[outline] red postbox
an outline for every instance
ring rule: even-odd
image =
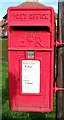
[[[10,109],[14,111],[29,111],[44,112],[48,112],[52,111],[53,107],[53,91],[54,65],[54,11],[52,7],[9,7],[8,10],[7,17],[8,15],[8,62],[9,80],[9,93]]]

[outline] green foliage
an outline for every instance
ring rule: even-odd
[[[8,43],[7,45],[8,40],[6,39],[0,39],[0,51],[2,49],[1,53],[2,51],[2,57],[0,54],[0,58],[5,59],[9,58],[8,57]]]

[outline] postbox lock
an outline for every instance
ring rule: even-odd
[[[33,50],[29,50],[27,51],[28,55],[28,58],[34,58],[34,51]]]
[[[55,81],[55,87],[53,89],[54,93],[58,92],[56,91],[63,91],[64,89],[64,88],[61,88],[57,87],[57,83]]]

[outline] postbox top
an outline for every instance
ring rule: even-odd
[[[7,11],[10,10],[16,9],[14,10],[21,9],[46,9],[53,10],[54,12],[54,8],[50,6],[49,7],[45,6],[44,7],[40,6],[36,6],[32,7],[33,6],[26,7],[28,6],[24,7],[26,6],[21,7],[17,6],[19,7],[8,7]]]
[[[39,7],[9,7],[7,11],[8,15],[7,13],[8,21],[8,26],[46,26],[50,27],[51,25],[52,23],[53,25],[54,17],[54,9],[51,7],[41,7],[37,6]]]

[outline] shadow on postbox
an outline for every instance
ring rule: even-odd
[[[9,91],[10,105],[10,109],[13,111],[19,111],[44,112],[48,112],[52,111],[53,107],[53,82],[54,64],[54,11],[52,7],[10,7],[7,12],[8,22],[8,62],[9,80]],[[13,74],[13,78],[12,76]]]

